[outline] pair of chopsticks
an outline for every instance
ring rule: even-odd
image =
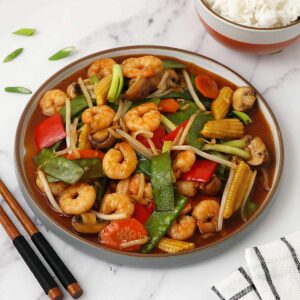
[[[0,193],[13,212],[30,236],[32,241],[35,245],[64,287],[74,299],[75,299],[81,296],[83,292],[77,281],[69,270],[43,235],[29,218],[25,212],[4,184],[0,178]],[[19,232],[0,205],[0,222],[11,239],[14,245],[38,281],[45,292],[51,300],[58,300],[63,299],[63,295],[56,282],[23,236]]]

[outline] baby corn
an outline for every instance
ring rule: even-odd
[[[211,109],[213,115],[216,120],[219,120],[225,118],[231,106],[232,100],[233,90],[229,87],[223,87],[220,91],[218,97],[212,102]]]
[[[231,139],[236,138],[240,138],[244,136],[244,127],[242,123],[242,122],[237,119],[224,119],[220,120],[215,120],[209,121],[206,123],[201,131],[201,133],[204,137],[209,138]]]
[[[84,124],[82,129],[80,133],[78,141],[79,143],[78,149],[81,150],[88,149],[92,149],[92,146],[89,140],[90,129],[89,125],[85,124]]]
[[[195,244],[193,243],[176,240],[168,238],[162,238],[158,245],[158,248],[168,253],[176,253],[193,249],[195,248]]]
[[[96,96],[97,105],[103,105],[106,103],[109,90],[111,85],[112,79],[112,75],[107,75],[94,85],[94,92]]]
[[[224,219],[227,219],[231,217],[234,212],[238,210],[241,206],[243,200],[247,192],[253,173],[250,168],[248,164],[243,161],[241,161],[235,171],[233,179],[231,184],[229,188],[228,195],[225,204],[223,215]]]

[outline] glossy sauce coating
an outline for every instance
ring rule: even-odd
[[[61,216],[52,210],[45,195],[40,192],[36,186],[35,181],[36,167],[32,159],[37,154],[37,150],[35,146],[34,135],[34,129],[39,122],[44,118],[38,106],[32,116],[26,131],[25,141],[26,155],[24,160],[26,172],[29,175],[27,179],[39,205],[45,212],[61,226],[76,235],[72,227],[71,217]],[[273,139],[270,128],[263,114],[256,105],[253,111],[248,114],[253,121],[253,124],[245,126],[245,134],[249,134],[253,136],[260,136],[266,145],[270,155],[270,161],[264,168],[266,169],[271,186],[272,184],[275,167],[275,149]],[[198,229],[195,233],[189,240],[196,243],[196,247],[200,247],[208,245],[227,235],[231,234],[239,228],[244,223],[241,219],[238,211],[237,213],[227,220],[225,220],[222,232],[218,233],[207,239],[202,238]],[[216,81],[219,87],[228,86],[235,90],[237,88],[234,84],[219,76],[193,64],[188,62],[182,61],[187,67],[189,73],[193,75],[208,75]],[[259,171],[251,196],[251,200],[260,206],[264,202],[269,192],[263,188],[263,178]],[[85,78],[87,73],[87,68],[73,74],[55,87],[65,91],[70,83],[77,81],[79,76]],[[99,244],[97,235],[85,235],[81,234],[80,236],[100,247],[103,247]],[[192,204],[196,205],[200,199],[214,199],[210,196],[201,195],[192,198]],[[127,56],[113,58],[118,62],[122,62]],[[159,250],[155,250],[151,253],[157,254],[164,253]],[[161,59],[167,59],[174,60],[174,58],[160,56]]]

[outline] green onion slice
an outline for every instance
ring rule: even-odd
[[[48,58],[48,60],[53,61],[59,60],[68,56],[73,52],[75,48],[74,46],[69,46],[71,47],[67,47],[60,50]]]
[[[233,111],[234,116],[235,115],[242,121],[247,125],[252,123],[252,120],[251,119],[246,113],[237,111]]]
[[[18,56],[23,52],[23,48],[19,48],[15,50],[8,55],[7,55],[3,61],[3,63],[6,63],[14,59]]]
[[[11,93],[29,94],[33,93],[28,89],[24,87],[6,87],[5,90],[6,92]]]
[[[20,29],[16,30],[18,31],[13,32],[13,34],[27,36],[32,36],[34,33],[35,35],[36,29],[32,28],[22,28]]]
[[[181,63],[177,62],[178,61],[167,60],[163,60],[163,65],[164,69],[183,69],[187,67]]]

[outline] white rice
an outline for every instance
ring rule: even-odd
[[[211,9],[221,16],[233,22],[243,25],[261,28],[274,28],[289,25],[299,17],[300,17],[300,0],[203,0]]]

